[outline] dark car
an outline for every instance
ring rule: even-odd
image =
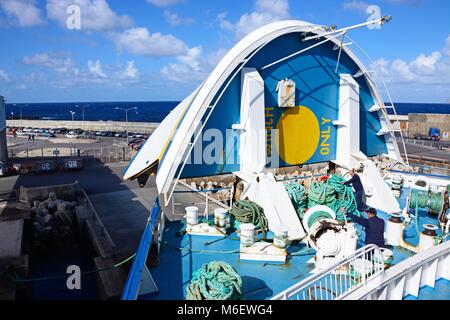
[[[134,150],[138,150],[144,145],[145,141],[146,140],[141,140],[137,142],[132,145],[132,147]]]
[[[42,132],[44,133],[39,133],[38,135],[43,137],[52,138],[56,137],[57,136],[53,133],[47,132]]]
[[[129,142],[128,146],[134,149],[135,149],[135,145],[140,144],[146,141],[142,140],[143,139],[133,139],[133,140]]]

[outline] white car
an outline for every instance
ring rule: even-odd
[[[66,138],[73,139],[79,138],[78,137],[78,135],[73,132],[68,132],[70,133],[66,134]]]

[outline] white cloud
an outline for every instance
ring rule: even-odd
[[[120,70],[116,72],[116,76],[118,79],[134,81],[138,80],[140,76],[140,72],[139,71],[136,67],[134,61],[127,61],[127,64],[125,68]]]
[[[288,18],[289,16],[289,4],[288,0],[256,0],[255,5],[255,11],[257,12],[261,12],[268,13],[276,17],[284,18]]]
[[[166,7],[179,3],[185,2],[185,0],[147,0],[147,2],[154,5],[158,7]]]
[[[351,1],[347,1],[342,4],[342,7],[346,10],[351,10],[358,11],[365,14],[366,14],[367,7],[368,8],[371,5],[363,1],[357,0],[353,0]]]
[[[130,53],[140,55],[144,55],[156,57],[173,56],[177,56],[185,53],[188,48],[183,41],[171,35],[163,35],[159,32],[150,34],[147,28],[132,28],[120,33],[113,33],[112,38],[115,43],[118,50],[120,51],[124,50]]]
[[[369,67],[377,71],[377,75],[383,77],[387,83],[396,84],[423,85],[435,86],[450,85],[450,59],[447,55],[443,60],[443,56],[440,52],[436,51],[428,55],[424,54],[421,54],[411,61],[405,61],[401,59],[396,59],[392,61],[389,61],[383,58],[377,60]]]
[[[174,82],[182,82],[182,83],[190,81],[201,80],[206,76],[205,72],[201,68],[201,63],[203,48],[200,46],[187,50],[186,54],[177,57],[178,63],[172,63],[162,69],[161,72],[162,76],[167,79]]]
[[[255,8],[253,12],[243,14],[236,23],[226,20],[227,13],[220,13],[218,16],[221,28],[233,32],[238,40],[249,33],[269,23],[289,18],[290,17],[288,0],[255,0]]]
[[[97,78],[106,78],[106,74],[103,72],[102,67],[102,66],[99,60],[97,60],[94,62],[90,60],[87,62],[89,72]]]
[[[166,20],[169,24],[173,26],[184,25],[190,25],[194,23],[195,21],[194,19],[190,18],[182,18],[176,13],[171,12],[167,10],[164,11],[164,16]]]
[[[70,58],[60,54],[52,53],[38,53],[32,56],[26,56],[21,59],[22,63],[28,65],[33,65],[48,68],[60,72],[65,73],[71,71],[77,71],[73,67],[74,63]]]
[[[27,81],[35,83],[42,83],[47,81],[47,78],[43,72],[37,72],[35,71],[28,75],[23,76],[25,77],[23,78]]]
[[[187,50],[186,54],[177,57],[177,63],[172,63],[164,67],[160,72],[164,78],[172,82],[187,84],[192,84],[193,81],[197,82],[205,80],[206,78],[224,55],[225,55],[228,50],[220,49],[205,56],[203,56],[203,48],[200,46]]]
[[[1,69],[0,70],[0,80],[6,82],[10,82],[11,80],[9,75],[5,70]]]
[[[1,0],[0,5],[1,9],[21,27],[26,27],[38,25],[42,23],[41,15],[36,0]]]
[[[140,73],[134,61],[127,61],[125,64],[119,63],[112,65],[104,64],[98,59],[91,59],[82,67],[77,67],[71,60],[70,67],[66,68],[65,72],[59,72],[52,74],[39,70],[35,71],[23,76],[21,82],[30,86],[42,85],[53,88],[60,89],[74,88],[86,85],[92,85],[110,87],[123,87],[140,83]],[[25,59],[29,65],[34,65],[48,68],[54,70],[63,70],[64,63],[56,59],[48,59],[48,54],[40,54]],[[1,80],[1,71],[0,69],[0,82]]]
[[[66,28],[66,23],[69,16],[66,11],[69,5],[77,5],[80,7],[81,17],[81,30],[92,31],[101,31],[112,30],[129,27],[133,24],[133,20],[129,17],[125,15],[120,15],[113,11],[105,0],[47,0],[46,8],[48,17],[53,20],[57,21],[63,28]]]

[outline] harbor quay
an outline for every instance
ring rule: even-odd
[[[33,128],[52,129],[58,128],[77,129],[92,131],[128,131],[146,133],[150,133],[154,131],[159,123],[137,122],[104,121],[81,121],[59,120],[24,120],[6,120],[7,127],[16,127],[25,128],[29,127]]]

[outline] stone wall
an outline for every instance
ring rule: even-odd
[[[126,131],[142,133],[152,133],[158,125],[158,123],[134,122],[103,121],[68,121],[46,120],[7,120],[7,126],[12,127],[26,127],[50,129],[59,128],[78,129],[97,131]]]
[[[410,114],[408,124],[408,137],[413,137],[415,134],[428,135],[430,128],[439,128],[441,131],[441,140],[449,140],[450,132],[450,114]],[[447,132],[447,138],[444,137]]]

